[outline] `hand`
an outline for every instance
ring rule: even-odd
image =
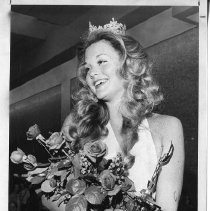
[[[71,117],[69,114],[65,119],[61,129],[62,134],[64,135],[67,141],[71,141],[71,136],[70,138],[69,132],[71,121]]]
[[[52,198],[48,199],[43,195],[41,198],[42,204],[44,207],[51,211],[65,211],[65,206],[67,206],[63,203],[62,202],[60,206],[59,207],[57,203],[59,202],[57,201],[52,201]]]

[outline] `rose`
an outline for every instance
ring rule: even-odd
[[[31,140],[36,139],[37,136],[40,135],[40,130],[37,124],[36,124],[32,126],[31,126],[26,133],[27,139],[27,140]]]
[[[34,168],[38,166],[37,161],[35,156],[29,154],[29,155],[25,157],[24,162],[27,164],[24,164],[24,168],[29,171],[33,170]]]
[[[35,156],[29,154],[27,157],[27,161],[33,165],[37,165],[37,161]]]
[[[59,149],[65,141],[62,136],[62,134],[58,132],[54,132],[49,138],[50,139],[46,140],[46,144],[49,148],[50,149]]]
[[[16,164],[20,164],[21,163],[25,160],[26,156],[25,154],[21,149],[17,148],[17,150],[12,152],[10,158],[11,161]]]
[[[105,188],[107,190],[111,190],[115,187],[116,177],[108,170],[104,170],[104,172],[103,170],[99,176],[99,180],[101,183],[103,188]]]
[[[50,181],[50,185],[53,189],[54,188],[57,186],[57,183],[55,179],[53,178],[51,178]]]
[[[83,180],[75,179],[70,179],[68,183],[67,182],[66,187],[67,191],[68,191],[73,195],[80,194],[84,193],[86,188],[86,184]]]
[[[124,181],[121,185],[121,190],[125,192],[129,191],[130,192],[134,192],[135,190],[134,182],[127,177],[126,178],[125,176]]]
[[[90,142],[85,144],[84,147],[83,152],[84,150],[84,155],[86,155],[91,161],[95,163],[96,161],[106,155],[107,151],[107,147],[106,144],[101,141],[96,141],[94,142]]]

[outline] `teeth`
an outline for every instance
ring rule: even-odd
[[[106,79],[101,79],[103,80],[100,80],[95,83],[95,86],[97,86],[107,81]]]

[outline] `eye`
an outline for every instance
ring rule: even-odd
[[[104,60],[99,60],[97,63],[100,65],[106,63],[108,61]]]
[[[89,67],[85,67],[85,71],[86,73],[89,72],[90,68]]]
[[[83,71],[86,75],[89,71],[90,69],[90,67],[89,66],[84,66]]]
[[[83,66],[82,69],[82,74],[85,79],[89,74],[90,70],[90,67],[88,66]]]

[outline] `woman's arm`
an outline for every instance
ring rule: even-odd
[[[42,205],[45,209],[46,207],[46,210],[53,211],[65,211],[65,209],[66,205],[63,203],[61,203],[58,207],[58,201],[52,201],[52,198],[48,198],[50,199],[46,198],[43,194],[41,198]]]
[[[167,165],[163,166],[158,181],[157,185],[156,198],[157,204],[160,205],[163,211],[176,211],[178,207],[179,200],[181,193],[183,180],[184,160],[184,148],[183,131],[181,123],[177,118],[168,116],[161,116],[158,120],[158,128],[161,134],[163,147],[163,154],[168,152],[171,142],[172,142],[174,146],[174,150],[173,155],[170,161]]]

